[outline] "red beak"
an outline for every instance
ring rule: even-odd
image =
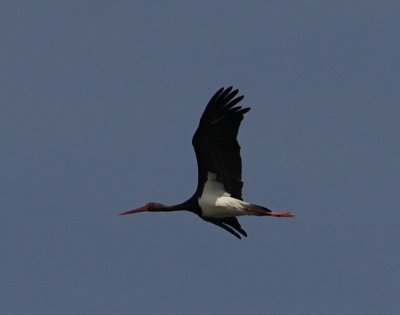
[[[119,214],[120,215],[127,215],[136,213],[143,212],[148,210],[148,207],[146,206],[141,207],[136,209],[126,211]]]

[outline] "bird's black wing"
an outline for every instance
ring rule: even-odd
[[[238,90],[234,90],[230,87],[226,89],[222,88],[216,92],[207,105],[192,140],[197,159],[198,167],[198,186],[195,195],[200,196],[209,171],[217,175],[217,180],[223,183],[225,189],[233,198],[242,199],[242,188],[243,184],[241,174],[242,170],[242,166],[240,154],[240,147],[237,140],[238,131],[244,114],[248,112],[251,108],[243,108],[240,106],[236,106],[245,96],[240,96],[236,97]]]
[[[240,233],[241,234],[246,237],[247,237],[247,233],[241,227],[241,226],[236,217],[218,218],[209,218],[201,217],[206,221],[212,223],[224,229],[232,234],[236,237],[240,239],[241,239]],[[239,232],[240,234],[236,233]]]

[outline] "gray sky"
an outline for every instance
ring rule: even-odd
[[[395,314],[399,313],[400,159],[399,55],[400,3],[396,1],[2,1],[0,5],[1,40],[0,75],[1,206],[0,223],[1,269],[0,293],[2,314],[365,314]],[[121,217],[116,213],[154,201],[170,204],[182,202],[193,193],[197,182],[196,163],[190,140],[206,103],[218,87],[233,85],[247,96],[242,104],[252,108],[243,122],[239,137],[242,148],[245,199],[277,210],[289,210],[296,214],[295,220],[246,217],[239,219],[250,236],[242,241],[189,213],[149,214]]]

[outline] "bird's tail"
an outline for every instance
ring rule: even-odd
[[[260,216],[264,216],[267,215],[272,212],[271,210],[265,207],[253,204],[250,204],[250,205],[246,207],[246,211],[247,210],[254,213],[254,215]]]
[[[289,212],[285,211],[276,212],[269,209],[265,207],[253,204],[251,204],[245,208],[247,210],[254,213],[254,215],[261,216],[265,216],[284,217],[294,217],[294,215]]]

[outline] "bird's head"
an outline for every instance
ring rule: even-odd
[[[168,211],[168,207],[167,206],[160,203],[154,202],[150,202],[145,205],[139,208],[134,209],[130,210],[120,213],[120,215],[125,215],[148,211],[148,212],[167,211]]]

